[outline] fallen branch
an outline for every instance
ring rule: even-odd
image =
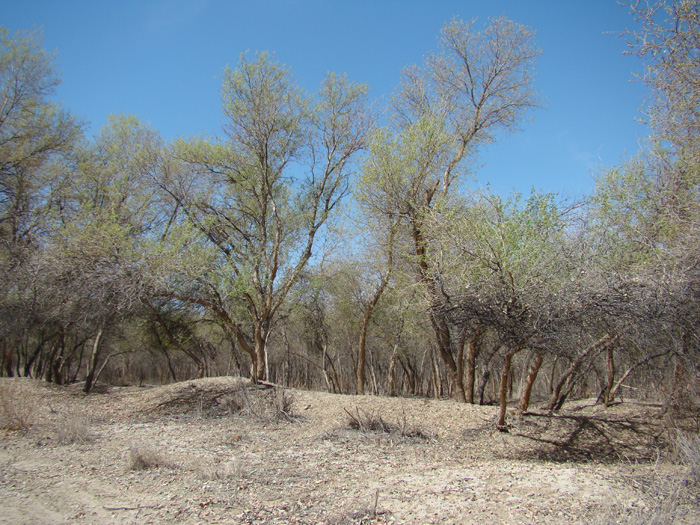
[[[152,509],[159,509],[163,508],[163,505],[139,505],[135,507],[120,506],[122,507],[115,507],[103,506],[103,509],[110,511],[129,510]]]

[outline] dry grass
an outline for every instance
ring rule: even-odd
[[[351,429],[358,430],[363,433],[374,432],[400,435],[400,437],[408,438],[431,439],[430,435],[422,430],[415,424],[410,422],[405,412],[403,412],[401,417],[394,423],[389,423],[379,414],[375,412],[362,410],[356,407],[353,412],[347,409],[344,409],[349,418],[348,425]]]
[[[36,404],[34,399],[24,390],[20,384],[15,381],[0,383],[0,429],[8,431],[23,431],[27,430],[34,424],[36,415]]]
[[[202,477],[207,480],[218,480],[241,479],[248,477],[249,473],[241,461],[234,460],[202,468],[201,471]]]
[[[84,414],[76,413],[69,413],[59,417],[55,428],[57,439],[61,444],[86,443],[92,441],[93,437],[90,431],[90,418]]]
[[[700,434],[688,432],[678,431],[674,441],[675,448],[680,462],[688,468],[688,473],[689,481],[696,483],[700,483]]]
[[[141,445],[130,447],[128,454],[128,470],[146,470],[163,467],[166,468],[178,468],[178,465],[166,458],[165,456],[149,446]]]

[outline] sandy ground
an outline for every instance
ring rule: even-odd
[[[212,378],[159,387],[109,387],[85,397],[78,385],[59,387],[25,379],[0,379],[6,400],[10,391],[19,411],[24,410],[32,424],[28,430],[4,430],[0,436],[0,523],[302,523],[306,524],[395,523],[652,523],[700,523],[700,510],[694,487],[682,487],[687,468],[667,461],[664,426],[650,415],[653,408],[627,403],[605,409],[586,402],[572,404],[557,416],[534,410],[505,433],[494,430],[497,409],[437,400],[347,396],[253,386],[238,378]]]

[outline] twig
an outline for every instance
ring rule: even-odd
[[[124,506],[120,507],[113,507],[103,506],[104,509],[108,511],[129,510],[152,509],[160,509],[164,507],[161,505],[139,505],[135,507],[128,507]]]

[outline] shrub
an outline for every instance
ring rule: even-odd
[[[409,423],[407,415],[403,412],[401,418],[398,419],[396,423],[389,423],[380,415],[374,412],[370,412],[355,408],[355,412],[344,409],[350,418],[348,424],[351,429],[358,430],[364,433],[371,432],[377,432],[391,434],[397,434],[402,437],[411,438],[430,439],[429,435],[413,424]]]
[[[91,441],[92,439],[89,428],[90,423],[88,417],[80,414],[67,414],[60,417],[56,425],[56,432],[58,441],[63,444],[84,443]]]
[[[11,431],[23,430],[28,430],[34,423],[36,408],[35,400],[15,381],[8,381],[0,384],[0,428]]]
[[[691,481],[696,483],[700,482],[700,434],[695,433],[685,432],[679,430],[676,435],[674,442],[679,461],[688,468],[688,475]]]
[[[176,468],[178,466],[168,460],[154,449],[146,446],[133,446],[129,448],[128,461],[128,470],[145,470],[162,467],[169,468]]]

